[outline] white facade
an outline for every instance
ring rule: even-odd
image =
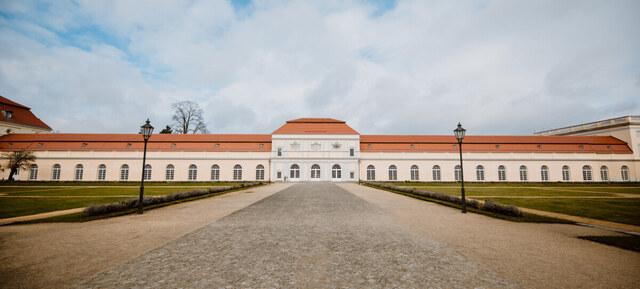
[[[359,135],[272,135],[272,142],[271,165],[272,166],[271,179],[275,181],[357,181],[359,173],[358,159],[359,155]],[[314,166],[319,173],[311,173]]]

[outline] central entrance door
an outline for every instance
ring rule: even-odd
[[[320,166],[317,164],[315,164],[311,166],[311,175],[310,175],[312,180],[319,180],[320,178]]]
[[[332,168],[332,181],[337,181],[341,180],[341,166],[337,164],[334,164]]]

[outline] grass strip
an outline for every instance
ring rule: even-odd
[[[125,208],[119,210],[92,215],[86,214],[86,212],[70,214],[35,220],[13,223],[10,225],[23,224],[45,223],[58,222],[83,222],[114,217],[137,213],[138,209],[136,205],[135,207]],[[228,187],[222,190],[211,191],[207,193],[195,195],[178,199],[174,199],[170,201],[145,205],[143,210],[147,211],[176,204],[222,195],[233,192],[263,185],[265,184],[261,182],[244,184]],[[137,199],[135,203],[137,206]]]
[[[519,222],[544,223],[551,223],[574,224],[576,222],[556,218],[521,212],[517,215],[509,215],[500,213],[500,209],[491,211],[484,209],[484,206],[480,206],[478,202],[474,200],[470,200],[467,204],[467,211],[492,217],[510,221]],[[405,190],[399,187],[388,185],[390,184],[382,185],[377,183],[365,182],[360,183],[370,187],[372,187],[418,199],[435,203],[457,209],[461,209],[461,205],[457,202],[448,201],[444,199],[430,197],[420,194],[415,193],[410,190]],[[493,202],[490,206],[494,207],[502,205]],[[511,208],[506,211],[511,212]],[[440,193],[435,193],[432,195],[436,195]]]

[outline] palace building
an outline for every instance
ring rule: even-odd
[[[312,181],[411,181],[432,182],[460,180],[458,145],[454,135],[362,135],[343,121],[329,118],[301,118],[288,121],[270,134],[197,134],[193,135],[159,134],[152,135],[148,144],[147,163],[143,174],[142,163],[143,136],[136,134],[71,134],[49,133],[12,133],[0,137],[0,151],[7,152],[26,150],[33,151],[37,157],[35,164],[17,175],[19,180],[49,181],[138,181],[143,177],[151,181],[265,181],[285,182]],[[463,143],[464,175],[466,181],[491,182],[605,182],[638,181],[640,169],[640,116],[627,116],[618,118],[545,131],[527,136],[465,136]],[[0,177],[7,178],[10,170],[3,170]]]

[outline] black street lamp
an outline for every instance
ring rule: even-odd
[[[148,118],[143,126],[142,124],[140,133],[143,135],[144,141],[143,161],[142,168],[142,173],[140,189],[138,206],[138,213],[143,215],[143,207],[144,185],[145,175],[146,159],[147,143],[153,131],[154,127],[150,123]]]
[[[466,213],[466,202],[464,184],[463,164],[462,155],[462,142],[465,135],[466,130],[462,127],[460,123],[458,123],[457,127],[454,131],[454,134],[457,140],[459,149],[460,163],[460,173],[461,187],[462,209],[462,213]]]

